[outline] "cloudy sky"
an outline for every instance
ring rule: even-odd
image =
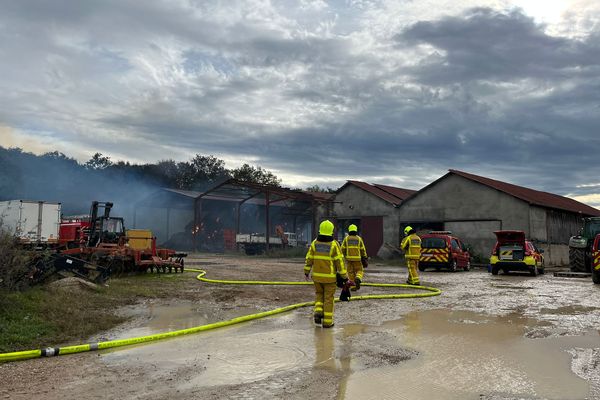
[[[194,154],[213,155],[226,161],[228,169],[245,162],[271,170],[288,186],[303,187],[314,185],[338,187],[348,179],[419,189],[452,168],[571,197],[597,207],[600,201],[600,3],[596,0],[460,0],[335,0],[246,1],[162,0],[45,1],[23,0],[0,3],[0,145],[39,153],[57,150],[84,162],[98,151],[118,161],[153,162],[164,159],[189,160]]]

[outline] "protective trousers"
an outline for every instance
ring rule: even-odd
[[[418,274],[418,266],[419,260],[417,259],[407,259],[407,263],[408,275],[407,283],[414,285],[418,285],[421,283],[420,282]]]
[[[363,266],[361,261],[355,261],[347,260],[347,271],[348,277],[350,280],[355,281],[355,278],[359,278],[361,282],[363,281],[363,277],[364,273]]]
[[[314,282],[316,298],[315,296],[314,316],[322,316],[322,324],[324,327],[333,325],[334,299],[336,288],[336,283],[326,283]]]

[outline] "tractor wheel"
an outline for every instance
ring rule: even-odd
[[[596,270],[592,271],[592,279],[594,284],[600,284],[600,270]]]
[[[471,268],[471,264],[470,260],[468,261],[467,262],[467,263],[464,268],[464,271],[469,271]]]
[[[498,275],[499,271],[499,267],[498,267],[495,265],[494,264],[491,268],[491,271],[492,275]]]
[[[418,268],[420,272],[421,270],[421,272],[425,271],[426,268],[424,266],[420,266]]]
[[[579,248],[569,248],[569,262],[571,271],[576,272],[586,272],[585,257],[585,249]]]
[[[112,257],[109,261],[108,265],[110,269],[111,273],[111,275],[119,276],[123,273],[125,268],[123,259],[119,257]]]

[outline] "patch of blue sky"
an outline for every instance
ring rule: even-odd
[[[216,71],[228,76],[236,75],[240,69],[235,64],[224,57],[216,54],[211,54],[203,52],[193,51],[188,51],[184,53],[185,60],[183,64],[184,69],[188,72],[196,73],[203,70],[208,66],[210,66]]]
[[[117,52],[100,46],[92,48],[93,56],[95,63],[93,68],[96,72],[103,73],[123,73],[128,71],[133,68],[128,59],[122,56]]]

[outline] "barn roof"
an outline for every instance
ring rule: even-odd
[[[457,175],[482,184],[527,202],[530,204],[550,208],[558,209],[591,216],[600,216],[600,210],[587,205],[570,198],[546,192],[536,190],[504,182],[472,174],[457,170],[450,169],[448,174],[437,180],[439,180],[451,174]]]
[[[178,203],[179,208],[189,208],[190,204],[183,201],[195,201],[199,199],[244,203],[258,205],[265,205],[268,195],[268,202],[270,206],[279,206],[286,207],[291,214],[296,215],[312,214],[312,204],[324,204],[332,201],[333,194],[329,193],[297,190],[271,185],[265,185],[228,178],[214,184],[203,191],[185,190],[166,188],[162,188],[136,203],[137,205],[158,206],[174,205],[173,198],[165,198],[166,193],[181,199]]]
[[[335,192],[338,193],[348,186],[352,185],[370,193],[391,204],[397,207],[405,199],[414,193],[416,193],[416,191],[408,189],[399,188],[391,186],[376,184],[371,184],[364,182],[352,180],[349,180]]]
[[[379,184],[372,185],[389,193],[402,200],[417,192],[416,190],[407,189],[390,186]]]

